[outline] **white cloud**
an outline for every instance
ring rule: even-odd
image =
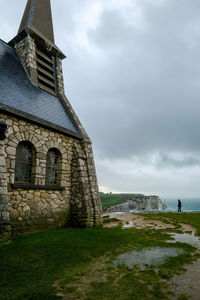
[[[102,11],[102,5],[100,1],[97,1],[86,7],[84,11],[82,11],[78,14],[75,17],[75,21],[77,25],[76,31],[75,34],[75,40],[78,44],[81,47],[85,48],[89,51],[91,50],[92,46],[89,42],[87,34],[88,30],[92,29],[95,30],[99,23],[99,19]]]
[[[154,194],[158,194],[161,198],[166,197],[170,197],[174,198],[181,197],[196,197],[199,193],[199,189],[200,167],[187,165],[181,168],[171,167],[158,170],[153,159],[147,160],[142,162],[138,162],[135,160],[116,160],[112,161],[108,160],[97,160],[97,168],[99,176],[99,182],[101,187],[101,191],[106,192],[120,192],[133,193]],[[106,187],[102,185],[106,183]]]

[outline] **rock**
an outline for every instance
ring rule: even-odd
[[[11,217],[15,220],[18,219],[19,215],[18,211],[16,210],[18,209],[12,209],[10,212]]]
[[[104,210],[104,213],[121,212],[128,212],[131,210],[155,210],[159,210],[160,207],[162,207],[163,203],[159,196],[153,195],[149,196],[141,195],[137,197],[134,197],[131,199],[123,203],[118,204],[110,207],[106,207]]]
[[[28,205],[24,207],[23,208],[24,213],[25,212],[31,210],[29,206]]]
[[[162,204],[162,209],[166,209],[167,207],[166,201],[165,200]]]

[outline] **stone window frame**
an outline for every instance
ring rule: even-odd
[[[42,172],[42,162],[44,168],[45,166],[44,160],[43,162],[45,156],[42,152],[42,145],[40,141],[41,140],[36,139],[34,134],[33,133],[25,132],[25,133],[17,131],[18,132],[13,133],[13,129],[12,131],[9,127],[7,137],[8,141],[5,148],[6,154],[6,165],[8,172],[8,180],[9,188],[15,185],[15,173],[16,157],[16,153],[17,145],[21,142],[28,142],[32,143],[35,149],[35,167],[34,172],[33,181],[31,185],[43,185],[44,183]],[[20,121],[19,125],[21,125],[25,126],[24,122]],[[23,184],[21,184],[22,186],[23,188]]]
[[[55,147],[49,148],[46,154],[46,164],[45,181],[45,185],[48,186],[55,186],[55,185],[59,186],[61,182],[62,172],[62,155],[61,151],[57,148]],[[51,153],[55,154],[57,156],[57,160],[56,165],[53,166],[53,161],[51,164],[50,159],[50,157],[48,157]],[[52,171],[55,172],[55,177],[57,177],[56,180],[56,182],[49,182],[49,173],[47,173]]]
[[[62,190],[69,187],[69,183],[65,183],[67,182],[70,170],[68,163],[70,164],[68,157],[68,154],[70,159],[71,155],[68,151],[68,147],[64,146],[61,139],[58,141],[53,141],[52,139],[48,139],[45,143],[40,142],[44,136],[40,134],[36,135],[32,132],[29,131],[21,132],[20,131],[14,132],[10,129],[12,124],[9,124],[10,128],[8,128],[6,148],[6,165],[8,172],[8,187],[10,191],[13,189],[22,189],[29,190],[27,189],[58,190]],[[16,150],[18,143],[27,141],[32,143],[35,147],[36,161],[35,169],[34,180],[32,184],[19,184],[15,183],[14,179],[15,175],[15,170]],[[58,185],[45,186],[46,168],[46,156],[49,149],[56,148],[60,151],[61,155],[61,168],[62,172],[60,175],[60,181]],[[24,126],[26,125],[25,121],[19,120],[21,121],[16,121],[20,123],[18,124]],[[68,146],[72,148],[72,143],[68,142]],[[40,135],[41,139],[37,136]],[[27,125],[31,125],[28,122]]]
[[[36,149],[34,145],[29,141],[20,141],[17,145],[16,149],[15,160],[14,178],[14,183],[21,184],[33,184],[35,183],[36,167]],[[22,162],[17,156],[19,155],[20,157],[20,153],[18,153],[18,151],[19,147],[23,144],[26,145],[31,151],[32,159],[30,163],[31,172],[29,180],[16,180],[16,175],[17,171],[15,170],[19,167],[17,166],[18,164],[27,163],[24,161]],[[28,163],[27,164],[28,166]]]

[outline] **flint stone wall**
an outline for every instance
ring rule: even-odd
[[[91,144],[79,141],[61,134],[41,127],[23,120],[3,114],[1,119],[6,121],[8,128],[5,143],[6,173],[7,177],[9,214],[13,231],[25,231],[37,228],[60,227],[64,225],[68,222],[78,226],[93,226],[102,224],[102,216],[101,205],[98,193],[98,188]],[[15,161],[17,144],[22,141],[29,141],[34,145],[36,153],[36,164],[34,172],[34,188],[22,188],[14,186]],[[56,148],[61,152],[61,168],[60,189],[56,190],[45,189],[46,161],[46,156],[49,149]]]

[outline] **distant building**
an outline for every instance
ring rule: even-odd
[[[21,24],[17,36],[8,43],[0,40],[0,172],[0,240],[4,240],[9,237],[10,231],[26,231],[39,228],[60,227],[68,223],[78,226],[94,226],[102,223],[102,215],[91,142],[69,102],[65,95],[62,68],[62,60],[66,57],[55,44],[54,39],[50,0],[28,0]]]

